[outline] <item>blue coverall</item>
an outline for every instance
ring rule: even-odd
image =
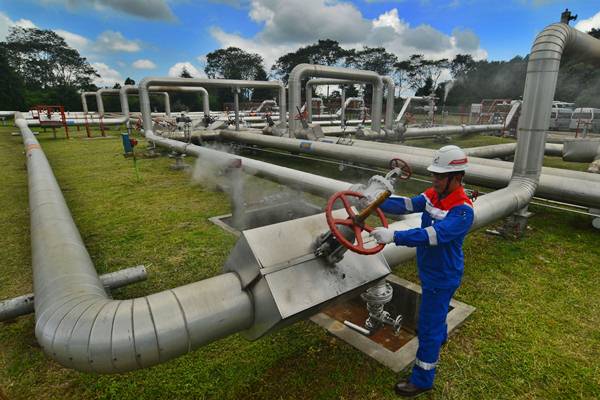
[[[392,214],[404,214],[422,211],[421,228],[394,232],[394,243],[399,245],[417,248],[417,264],[422,287],[422,295],[417,330],[419,345],[415,365],[410,379],[413,384],[421,388],[432,388],[440,349],[447,338],[447,330],[446,319],[451,298],[460,284],[464,268],[463,241],[473,222],[474,214],[471,200],[466,195],[461,186],[441,200],[432,187],[414,198],[392,196],[380,206],[383,211]]]

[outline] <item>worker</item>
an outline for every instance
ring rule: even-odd
[[[469,162],[463,150],[455,145],[443,146],[435,153],[432,164],[426,169],[432,174],[432,187],[416,197],[391,196],[380,206],[384,212],[392,214],[403,214],[422,211],[421,228],[398,231],[381,227],[374,229],[372,235],[378,243],[394,243],[399,246],[416,247],[419,277],[422,285],[422,293],[417,330],[419,344],[414,367],[410,378],[399,381],[395,386],[396,394],[405,397],[412,397],[432,389],[434,381],[440,348],[447,341],[447,329],[446,320],[450,301],[461,282],[464,268],[463,241],[473,222],[474,214],[472,203],[465,193],[461,183]]]

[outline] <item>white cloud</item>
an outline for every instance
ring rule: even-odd
[[[97,86],[102,87],[112,87],[116,83],[122,84],[124,80],[121,74],[104,63],[96,62],[91,64],[96,70],[101,77],[95,78],[94,82]]]
[[[141,59],[137,60],[132,64],[134,68],[141,69],[154,69],[156,68],[156,64],[150,60],[146,59]]]
[[[112,31],[108,30],[103,32],[97,37],[95,45],[96,49],[101,52],[105,51],[118,52],[137,52],[141,50],[141,47],[138,41],[126,39],[120,32]]]
[[[219,27],[213,26],[210,30],[212,37],[223,47],[234,46],[263,56],[267,70],[282,55],[303,46],[314,43],[320,39],[336,39],[344,48],[359,48],[363,46],[380,46],[404,60],[413,54],[422,54],[431,59],[452,58],[459,53],[469,53],[476,59],[487,58],[487,52],[481,48],[478,36],[473,31],[466,29],[456,29],[449,35],[429,25],[423,24],[413,27],[399,16],[398,9],[394,8],[383,13],[374,19],[368,19],[353,5],[348,2],[339,0],[304,0],[302,5],[303,15],[299,17],[297,4],[292,0],[251,0],[249,11],[250,18],[261,25],[262,29],[253,37],[246,37],[236,33],[225,31]]]
[[[589,32],[592,28],[596,28],[596,29],[600,28],[600,12],[599,12],[589,18],[581,20],[575,25],[575,29],[577,29],[584,32]]]
[[[187,61],[183,62],[179,62],[170,67],[168,73],[168,77],[179,77],[181,74],[184,68],[195,78],[205,78],[206,74],[202,71],[197,69],[191,62]]]
[[[31,20],[25,19],[20,19],[16,21],[12,21],[12,19],[5,14],[0,11],[0,41],[4,41],[9,32],[10,28],[14,26],[18,26],[22,28],[38,28]]]
[[[90,40],[83,36],[64,30],[60,29],[56,29],[53,31],[59,35],[59,36],[63,37],[69,46],[76,49],[80,52],[88,48],[90,44]]]
[[[29,29],[33,28],[37,28],[37,27],[31,20],[25,19],[20,19],[15,22],[15,25],[20,27],[23,28]]]
[[[372,23],[374,28],[391,27],[397,34],[401,34],[403,32],[408,28],[408,24],[399,18],[398,12],[399,11],[395,8],[382,14],[376,19]]]

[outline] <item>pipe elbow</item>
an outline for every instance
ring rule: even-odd
[[[36,324],[36,338],[46,354],[63,366],[84,372],[117,373],[150,367],[184,354],[202,345],[249,327],[253,320],[253,306],[249,295],[242,290],[240,281],[235,274],[229,273],[173,289],[130,300],[110,300],[100,293],[89,293],[79,296],[75,292],[50,304],[41,312]]]

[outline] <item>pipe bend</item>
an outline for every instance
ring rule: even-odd
[[[36,322],[36,338],[46,354],[64,366],[81,371],[104,373],[124,372],[155,365],[184,354],[202,345],[249,327],[253,320],[253,308],[249,294],[242,290],[241,283],[236,274],[229,273],[143,297],[127,300],[111,300],[102,295],[91,293],[80,295],[75,291],[48,305],[42,310],[35,311],[43,316],[46,309],[51,315]]]
[[[130,300],[113,300],[108,297],[70,213],[44,152],[21,114],[17,112],[14,123],[21,131],[26,154],[28,176],[32,258],[36,321],[35,334],[40,345],[48,356],[67,367],[83,371],[106,373],[123,372],[158,364],[190,351],[204,344],[250,327],[254,318],[253,302],[249,294],[244,291],[237,275],[230,272],[173,289]]]

